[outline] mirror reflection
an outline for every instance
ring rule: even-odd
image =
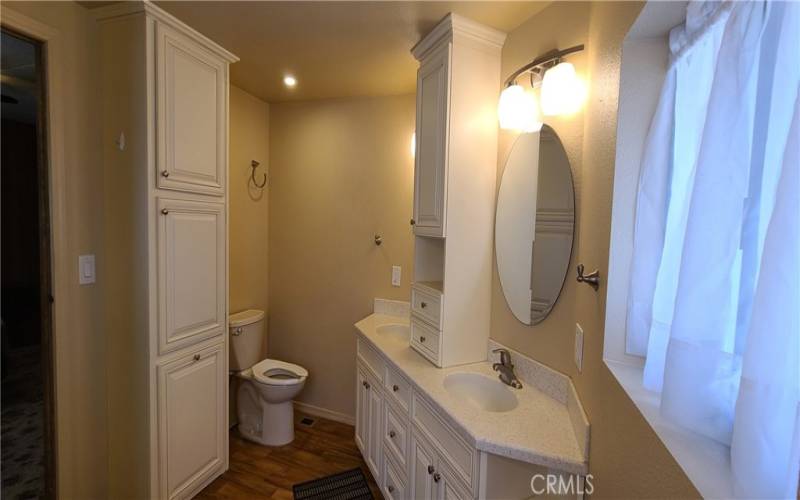
[[[540,131],[519,135],[506,162],[498,197],[495,228],[495,244],[498,272],[504,296],[514,316],[527,325],[537,324],[544,320],[553,308],[560,294],[569,265],[573,240],[575,211],[573,181],[568,158],[559,138],[551,127],[543,125]]]

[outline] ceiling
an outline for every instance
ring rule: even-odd
[[[545,7],[549,2],[308,2],[156,1],[158,5],[240,57],[240,61],[231,66],[231,79],[233,84],[268,102],[360,96],[394,95],[414,92],[417,64],[410,53],[411,47],[450,11],[455,12],[500,30],[508,32]],[[295,75],[299,84],[292,90],[285,88],[282,82],[284,74]]]
[[[38,77],[36,69],[37,54],[35,45],[29,41],[23,40],[3,31],[0,46],[0,87],[3,98],[2,107],[2,118],[34,125],[37,117],[38,87]]]

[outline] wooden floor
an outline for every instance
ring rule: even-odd
[[[316,417],[314,425],[309,427],[298,424],[299,420],[307,415],[295,412],[295,440],[288,445],[277,447],[266,447],[241,439],[235,429],[230,432],[230,457],[229,470],[198,494],[196,498],[205,499],[292,499],[292,485],[358,467],[362,469],[368,479],[374,498],[381,500],[381,495],[354,441],[354,428],[348,425]]]

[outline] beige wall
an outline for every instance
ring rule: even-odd
[[[493,293],[492,338],[572,376],[591,422],[590,471],[594,476],[595,498],[698,497],[697,492],[602,361],[605,305],[605,286],[595,293],[589,286],[578,286],[574,280],[574,265],[581,261],[590,269],[599,268],[602,284],[607,273],[611,207],[615,154],[616,122],[621,42],[641,8],[640,3],[593,3],[555,3],[510,33],[503,50],[502,70],[504,78],[517,67],[552,48],[563,48],[580,43],[586,43],[586,51],[570,58],[577,70],[588,77],[589,96],[583,113],[572,117],[546,120],[561,137],[571,162],[576,186],[577,226],[571,266],[563,292],[551,316],[538,326],[528,327],[518,322],[509,311],[495,274]],[[583,372],[579,373],[572,360],[575,322],[581,323],[585,333]],[[512,134],[503,132],[501,136],[498,163],[499,177],[513,141]]]
[[[263,189],[256,188],[251,181],[251,161],[255,160],[261,163],[256,172],[256,180],[260,183],[263,175],[269,171],[269,105],[237,87],[230,86],[229,134],[230,138],[229,171],[229,236],[230,262],[229,305],[231,314],[246,309],[259,309],[268,312],[268,222],[269,184]]]
[[[270,155],[271,179],[269,207],[270,331],[269,356],[298,363],[310,370],[309,380],[299,400],[353,417],[355,409],[355,340],[353,324],[372,312],[372,297],[408,300],[412,258],[412,235],[409,223],[412,207],[413,161],[410,150],[410,141],[415,121],[414,96],[317,101],[270,105]],[[402,287],[391,287],[391,267],[394,263],[403,266]],[[383,244],[378,247],[372,242],[375,232],[383,235]]]
[[[79,286],[77,278],[77,258],[79,254],[96,253],[99,268],[105,258],[102,251],[103,173],[101,157],[101,117],[96,107],[99,86],[97,69],[98,53],[98,33],[95,23],[84,8],[72,2],[3,2],[3,8],[10,8],[57,30],[59,55],[55,62],[61,69],[56,97],[62,116],[64,182],[54,188],[63,193],[62,227],[52,229],[64,236],[64,248],[53,259],[64,263],[63,287],[56,290],[56,306],[67,311],[68,319],[64,324],[57,324],[55,328],[58,472],[59,493],[62,498],[106,498],[107,464],[105,355],[106,337],[102,325],[104,280],[100,274],[95,285]]]

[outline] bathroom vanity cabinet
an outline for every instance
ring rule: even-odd
[[[227,248],[228,66],[238,58],[149,2],[123,2],[93,10],[99,22],[102,90],[104,180],[104,224],[107,252],[99,275],[105,277],[108,372],[109,497],[190,498],[228,468],[228,346],[227,342],[228,252]]]
[[[363,337],[357,336],[357,374],[356,443],[385,498],[395,500],[419,500],[515,498],[527,498],[533,495],[529,482],[535,474],[546,474],[552,470],[547,467],[492,454],[478,449],[474,440],[453,425],[446,412],[436,401],[419,389],[390,358]],[[403,363],[417,366],[424,361],[406,347],[396,349],[393,354],[402,358]],[[585,474],[585,463],[572,463],[570,467]],[[574,439],[570,430],[565,440]]]
[[[449,14],[411,50],[420,64],[417,77],[416,116],[416,143],[413,214],[412,224],[415,236],[415,256],[411,345],[436,366],[444,367],[476,361],[484,357],[489,334],[492,257],[497,151],[497,127],[496,106],[501,86],[500,63],[505,34],[455,14]]]

